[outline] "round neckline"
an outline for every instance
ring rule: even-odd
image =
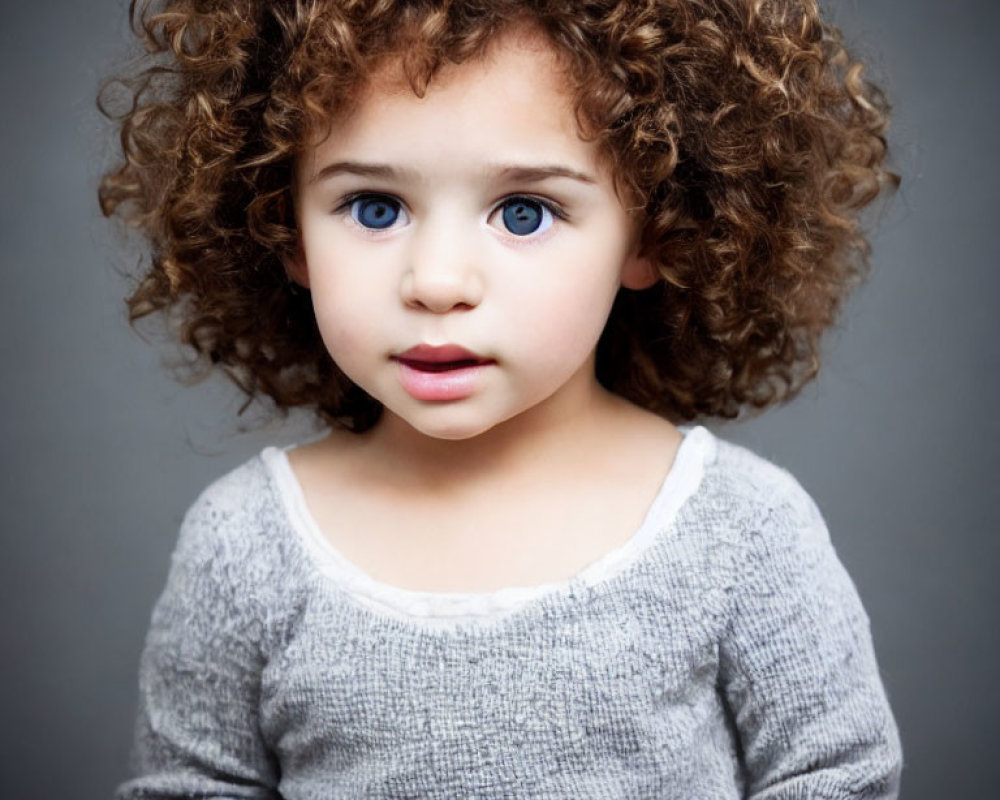
[[[266,447],[259,455],[271,476],[287,521],[315,567],[341,589],[371,608],[407,619],[456,621],[509,613],[542,598],[609,581],[635,563],[672,524],[679,510],[700,484],[706,464],[716,444],[713,435],[702,426],[680,429],[684,435],[671,466],[649,506],[641,524],[624,543],[602,555],[568,578],[560,581],[529,586],[511,586],[484,592],[442,592],[408,589],[378,580],[344,556],[324,534],[308,507],[302,487],[287,457],[287,451],[297,446]]]

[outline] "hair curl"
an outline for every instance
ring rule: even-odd
[[[606,388],[678,422],[702,416],[730,417],[786,400],[817,374],[819,338],[867,267],[869,246],[858,224],[858,213],[898,178],[884,168],[889,104],[846,52],[839,30],[823,20],[812,0],[131,0],[130,18],[148,53],[134,72],[103,87],[101,109],[119,124],[124,161],[103,176],[99,192],[102,210],[135,226],[151,245],[151,264],[128,302],[131,320],[163,311],[203,362],[221,366],[249,397],[270,396],[279,409],[307,406],[328,423],[361,432],[376,423],[382,406],[343,375],[324,349],[306,292],[288,280],[282,261],[297,245],[291,186],[295,162],[312,128],[347,110],[360,84],[387,59],[399,57],[415,93],[422,94],[440,66],[480,57],[497,34],[522,19],[544,33],[566,66],[580,126],[611,164],[618,188],[632,193],[644,210],[641,243],[663,278],[649,290],[620,292],[598,346],[596,375]],[[124,109],[109,110],[115,87],[126,87]]]

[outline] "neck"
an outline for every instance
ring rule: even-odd
[[[609,428],[608,420],[620,413],[623,401],[598,387],[596,391],[579,393],[568,410],[564,403],[557,409],[536,407],[473,437],[459,440],[438,439],[419,432],[391,413],[387,413],[369,436],[368,444],[376,462],[385,465],[386,479],[398,485],[425,486],[438,489],[457,488],[498,478],[543,473],[578,463],[580,458],[592,457]]]

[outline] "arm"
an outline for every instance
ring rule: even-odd
[[[241,565],[221,531],[228,514],[203,497],[186,515],[165,588],[155,607],[140,666],[140,698],[133,753],[134,779],[118,787],[117,800],[140,798],[277,798],[277,764],[265,747],[258,726],[261,669],[261,615],[254,611],[252,586],[241,580]]]
[[[774,504],[757,529],[748,533],[736,560],[729,627],[720,648],[722,687],[738,732],[750,800],[871,800],[897,797],[902,756],[898,733],[878,672],[867,617],[854,586],[833,550],[825,525],[811,500],[796,483],[790,498]]]

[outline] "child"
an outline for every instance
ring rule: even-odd
[[[883,187],[887,107],[809,0],[639,0],[572,2],[340,0],[167,0],[131,9],[153,57],[121,119],[124,163],[102,182],[103,211],[130,220],[151,242],[151,267],[129,302],[133,317],[166,311],[189,347],[280,409],[308,406],[330,427],[325,439],[287,450],[271,448],[208,488],[188,512],[142,656],[134,778],[119,788],[118,798],[238,797],[249,798],[895,798],[901,763],[899,739],[874,660],[867,618],[814,504],[788,473],[686,421],[766,407],[790,396],[817,372],[817,340],[867,259],[856,215]]]

